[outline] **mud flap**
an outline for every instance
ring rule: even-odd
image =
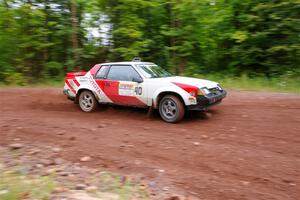
[[[153,115],[154,111],[153,113],[154,109],[153,106],[151,106],[148,108],[147,117],[149,118],[153,117]]]

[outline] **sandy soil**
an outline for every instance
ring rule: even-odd
[[[78,106],[67,100],[60,89],[52,88],[12,88],[0,90],[0,145],[9,144],[17,138],[29,143],[37,142],[46,144],[57,145],[63,148],[62,156],[66,159],[76,162],[82,156],[90,155],[93,159],[85,164],[92,167],[100,167],[126,174],[137,174],[149,181],[149,185],[157,185],[156,192],[162,191],[175,190],[196,196],[202,199],[219,200],[232,199],[241,200],[248,199],[254,200],[269,199],[286,200],[299,199],[300,193],[300,96],[291,94],[229,91],[229,95],[222,104],[213,108],[206,113],[191,112],[187,114],[183,122],[178,124],[170,124],[163,122],[156,112],[151,118],[147,117],[147,111],[142,109],[121,107],[101,106],[95,113],[84,113],[79,110]]]

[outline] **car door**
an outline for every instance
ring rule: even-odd
[[[143,106],[147,106],[145,98],[143,85],[141,76],[138,73],[131,65],[111,65],[106,78],[104,81],[104,93],[111,99],[113,103],[122,105]]]

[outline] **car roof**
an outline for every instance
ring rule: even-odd
[[[147,65],[151,64],[155,64],[151,62],[134,62],[130,61],[132,62],[117,62],[103,63],[99,64],[102,65],[119,65],[117,64],[125,65],[129,65],[144,64],[149,64]]]

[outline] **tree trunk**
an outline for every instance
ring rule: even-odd
[[[75,61],[75,63],[77,63],[79,58],[78,55],[78,51],[77,53],[78,47],[78,34],[77,36],[78,28],[77,10],[77,5],[76,0],[71,0],[71,10],[70,8],[71,13],[71,17],[72,33],[71,37],[72,45],[73,54],[73,58]]]
[[[6,0],[3,0],[3,3],[7,11],[8,9],[9,11],[9,6]]]
[[[181,58],[180,61],[178,68],[179,72],[179,75],[184,75],[185,70],[186,66],[186,58]]]
[[[48,24],[49,20],[49,9],[50,9],[49,5],[49,1],[47,0],[45,0],[45,19],[44,26],[45,30],[49,31],[48,30],[49,28]],[[43,59],[44,63],[48,62],[49,55],[49,51],[48,47],[45,47],[43,53]],[[48,43],[49,41],[49,35],[48,33],[45,37],[44,41],[46,42],[44,43]]]
[[[175,5],[177,5],[181,3],[181,1],[179,0],[174,0],[169,4],[170,6],[170,21],[171,29],[172,29],[176,32],[177,32],[181,29],[182,25],[181,19],[178,16],[178,10],[176,10]],[[178,54],[177,50],[173,49],[172,52],[172,64],[174,65],[176,74],[180,74],[180,75],[184,74],[185,69],[186,65],[186,60]],[[171,46],[172,47],[174,47],[180,45],[181,43],[180,35],[175,35],[177,36],[171,36],[170,40]]]
[[[175,69],[175,73],[178,74],[178,71],[176,57],[176,51],[173,49],[171,48],[174,47],[176,44],[176,38],[175,36],[171,36],[170,38],[171,54],[171,59],[172,69]],[[170,26],[172,30],[176,29],[176,17],[175,13],[173,9],[173,2],[170,2],[168,7],[169,11],[170,19]]]

